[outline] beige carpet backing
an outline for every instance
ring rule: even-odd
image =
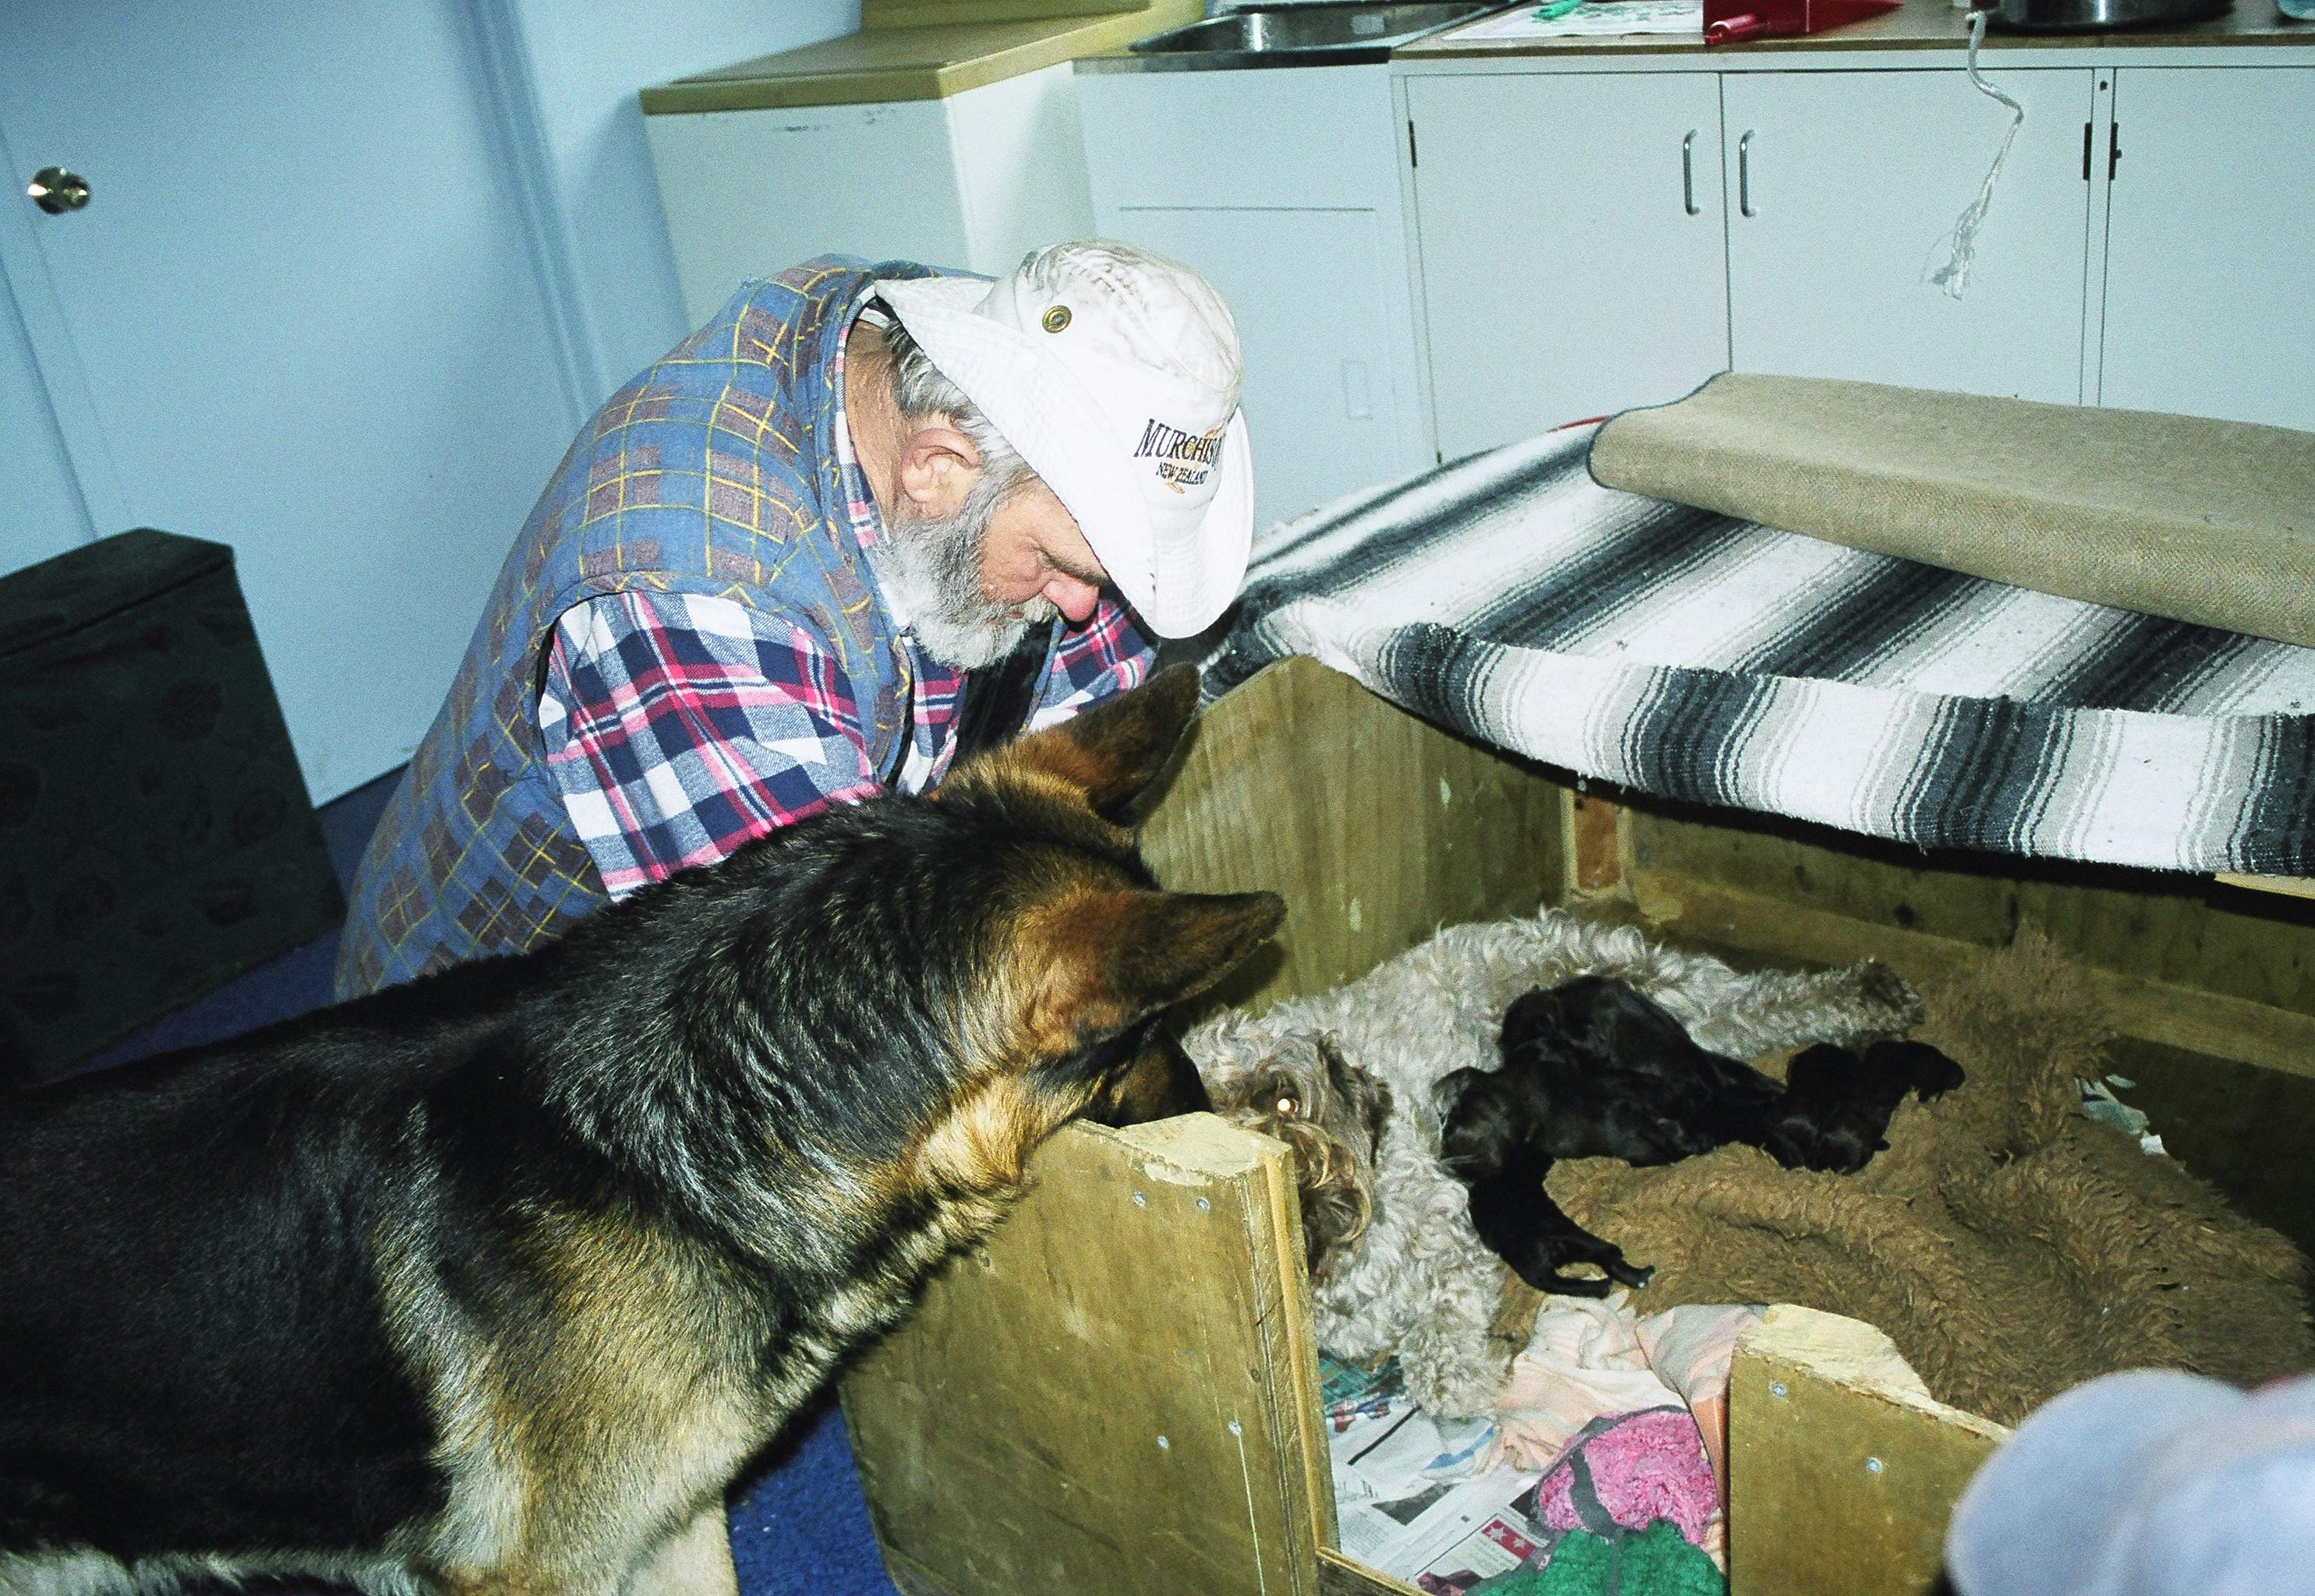
[[[1619,414],[1600,430],[1591,453],[1592,474],[1603,485],[1704,508],[1782,529],[2061,595],[2315,648],[2315,433],[2243,423],[1975,396],[1853,382],[1725,373],[1678,403]]]

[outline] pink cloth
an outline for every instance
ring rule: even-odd
[[[1541,1522],[1555,1531],[1601,1528],[1578,1512],[1574,1498],[1576,1459],[1581,1458],[1599,1503],[1618,1524],[1636,1532],[1660,1520],[1670,1520],[1690,1543],[1703,1546],[1720,1506],[1718,1488],[1700,1447],[1697,1427],[1684,1408],[1662,1408],[1629,1414],[1587,1436],[1544,1476],[1535,1493]]]
[[[1528,1347],[1516,1356],[1495,1409],[1496,1433],[1478,1464],[1484,1469],[1503,1461],[1526,1470],[1549,1467],[1576,1433],[1600,1415],[1675,1405],[1719,1411],[1737,1335],[1760,1317],[1757,1308],[1690,1304],[1640,1319],[1628,1308],[1628,1293],[1619,1290],[1607,1299],[1548,1298]],[[1719,1436],[1707,1436],[1716,1457]]]
[[[1683,1536],[1720,1563],[1725,1557],[1725,1530],[1718,1508],[1725,1496],[1726,1386],[1736,1338],[1761,1312],[1751,1306],[1686,1305],[1639,1318],[1628,1308],[1629,1292],[1619,1290],[1607,1299],[1547,1298],[1528,1347],[1517,1356],[1495,1410],[1495,1431],[1473,1460],[1479,1470],[1504,1464],[1525,1470],[1548,1470],[1538,1495],[1566,1503],[1571,1473],[1564,1456],[1589,1427],[1628,1414],[1646,1423],[1601,1455],[1586,1459],[1603,1502],[1619,1521],[1643,1530],[1651,1520],[1626,1521],[1615,1500],[1640,1512],[1651,1503],[1680,1503],[1656,1514],[1675,1519]]]

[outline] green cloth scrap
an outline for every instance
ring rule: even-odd
[[[1672,1522],[1660,1519],[1645,1531],[1622,1537],[1619,1547],[1584,1530],[1571,1530],[1557,1542],[1546,1568],[1517,1570],[1486,1579],[1472,1588],[1468,1596],[1726,1596],[1726,1578],[1706,1553],[1684,1538]]]

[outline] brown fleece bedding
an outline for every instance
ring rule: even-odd
[[[1618,1243],[1635,1263],[1656,1266],[1653,1284],[1632,1298],[1641,1313],[1692,1302],[1793,1302],[1862,1319],[1885,1330],[1940,1400],[2010,1423],[2061,1389],[2106,1371],[2137,1365],[2178,1365],[2242,1383],[2315,1365],[2304,1289],[2309,1264],[2284,1237],[2236,1216],[2213,1189],[2166,1157],[2143,1155],[2134,1138],[2081,1115],[2074,1079],[2103,1074],[2104,1033],[2082,971],[2028,927],[2013,947],[1926,993],[1928,1020],[1914,1034],[1943,1048],[1969,1072],[1965,1086],[1928,1105],[1908,1098],[1891,1122],[1888,1149],[1850,1177],[1782,1169],[1758,1149],[1735,1145],[1669,1166],[1639,1170],[1607,1158],[1565,1162],[1553,1169],[1546,1188],[1576,1221]]]

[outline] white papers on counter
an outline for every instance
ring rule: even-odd
[[[1465,41],[1684,33],[1702,36],[1702,0],[1586,0],[1567,13],[1546,20],[1536,15],[1537,8],[1525,6],[1512,12],[1477,22],[1439,38]]]

